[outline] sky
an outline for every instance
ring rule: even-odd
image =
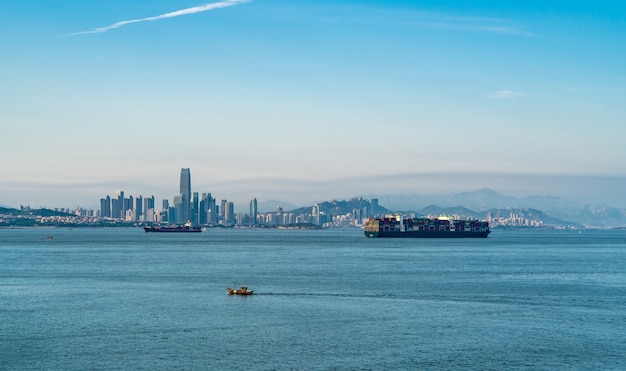
[[[626,207],[623,191],[626,185],[626,3],[615,1],[391,1],[177,0],[131,1],[7,0],[0,11],[0,125],[2,153],[0,164],[0,206],[98,207],[100,198],[123,189],[127,195],[142,195],[171,200],[178,192],[180,168],[191,168],[192,190],[243,204],[251,199],[278,200],[298,205],[363,195],[404,194],[439,194],[488,188],[511,196],[554,195],[577,201]]]

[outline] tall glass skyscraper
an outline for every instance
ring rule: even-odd
[[[320,208],[318,204],[314,204],[312,208],[311,217],[312,215],[312,224],[319,225],[321,225],[320,220],[321,219],[320,214]]]
[[[250,223],[251,225],[255,225],[257,222],[256,220],[258,212],[257,204],[257,200],[255,197],[254,199],[250,201]]]
[[[191,204],[190,219],[192,223],[196,225],[199,224],[199,202],[200,204],[199,196],[198,192],[194,192],[192,193]]]
[[[191,189],[190,172],[189,168],[181,168],[180,185],[180,194],[182,197],[182,214],[179,220],[183,220],[184,223],[188,220],[191,220]]]
[[[379,201],[377,198],[373,198],[371,201],[371,216],[374,217],[378,214],[378,206]]]

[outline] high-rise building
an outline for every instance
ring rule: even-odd
[[[126,198],[125,199],[124,194],[122,191],[121,198],[121,203],[122,207],[121,214],[121,219],[125,220],[126,218],[126,211],[127,211],[132,208],[131,207],[132,202],[131,201],[132,196],[129,197],[131,198]]]
[[[212,224],[216,222],[214,218],[213,210],[215,209],[215,199],[211,197],[211,193],[203,193],[199,205],[199,224]]]
[[[155,222],[156,216],[158,214],[155,214],[154,209],[155,208],[150,208],[145,210],[144,209],[143,220],[143,221],[150,222]]]
[[[111,201],[110,196],[107,195],[106,198],[102,198],[100,201],[101,217],[104,218],[110,218],[111,216]]]
[[[237,212],[235,217],[236,221],[235,224],[238,225],[249,225],[250,223],[248,219],[249,219],[249,216],[246,214],[241,212]]]
[[[254,199],[250,201],[250,224],[256,224],[256,222],[258,211],[257,204],[257,200],[255,197]]]
[[[218,222],[219,209],[217,205],[216,204],[216,199],[211,197],[211,195],[209,192],[207,199],[209,203],[208,202],[207,218],[207,222],[213,224]]]
[[[193,224],[195,225],[199,224],[199,196],[198,192],[194,192],[192,193],[191,204],[190,219]]]
[[[140,218],[140,220],[144,221],[148,221],[150,222],[154,221],[154,204],[155,200],[153,194],[152,196],[143,198],[142,213],[143,214]]]
[[[110,215],[112,219],[119,219],[120,217],[120,212],[121,208],[119,204],[119,200],[116,198],[112,198],[111,201],[111,215]]]
[[[135,215],[135,220],[139,220],[142,216],[144,212],[143,205],[143,197],[140,195],[136,197],[133,200],[132,210],[134,211]]]
[[[235,223],[234,204],[233,202],[228,202],[227,201],[226,206],[224,213],[224,224],[227,225],[231,225]]]
[[[174,219],[176,223],[180,224],[185,223],[188,219],[184,219],[184,208],[183,197],[182,195],[178,195],[176,196],[175,196],[173,201],[174,205],[173,210],[174,208],[174,213],[175,217]]]
[[[318,204],[314,204],[312,208],[311,217],[312,215],[312,224],[319,225],[321,224],[320,215],[320,209]]]
[[[115,194],[116,198],[111,200],[111,217],[115,219],[124,219],[126,211],[125,204],[124,191],[116,191]]]
[[[352,214],[352,219],[355,224],[361,224],[362,218],[361,209],[353,209]]]
[[[150,209],[154,209],[155,207],[155,199],[153,195],[152,196],[144,198],[143,201],[143,208],[144,212]]]
[[[168,223],[177,223],[176,210],[176,208],[174,207],[169,207],[167,213],[167,219]]]
[[[265,224],[268,225],[276,225],[276,214],[271,212],[268,212],[265,216]]]
[[[182,206],[181,209],[182,215],[178,219],[183,221],[181,222],[186,222],[187,220],[191,220],[191,189],[190,172],[189,168],[182,168],[180,178],[180,188],[181,202]]]
[[[219,220],[221,221],[225,221],[226,219],[226,214],[225,216],[227,204],[228,201],[224,199],[222,199],[221,202],[219,209]]]
[[[282,224],[285,225],[293,224],[294,222],[294,214],[292,213],[283,213],[282,216]]]
[[[377,198],[373,198],[371,201],[371,215],[375,217],[378,213],[379,201]]]

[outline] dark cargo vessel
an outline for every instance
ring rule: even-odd
[[[153,225],[144,227],[145,232],[150,232],[171,233],[197,233],[202,232],[201,227],[191,225],[188,221],[185,225]]]
[[[401,221],[399,217],[386,217],[384,218],[370,218],[366,224],[364,230],[366,236],[373,238],[485,238],[489,235],[490,231],[488,222],[473,219],[463,220],[446,217],[432,218],[408,218]]]

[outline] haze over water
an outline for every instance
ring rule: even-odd
[[[595,231],[578,232],[494,230],[488,239],[435,240],[423,239],[367,239],[360,230],[285,231],[273,230],[212,230],[199,234],[147,234],[138,228],[103,229],[0,229],[0,330],[0,368],[5,369],[164,369],[460,369],[617,369],[626,368],[626,312],[626,235],[624,231]],[[251,297],[232,297],[225,293],[237,281],[255,291]]]

